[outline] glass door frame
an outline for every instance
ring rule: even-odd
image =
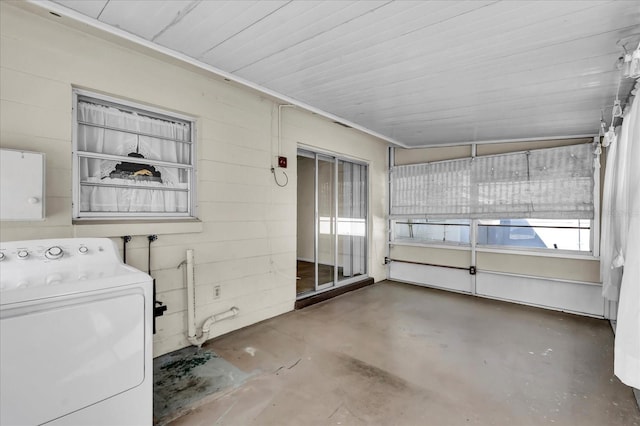
[[[297,151],[297,156],[302,156],[314,160],[314,251],[315,291],[297,294],[298,299],[303,298],[364,279],[369,277],[369,185],[369,163],[328,152],[306,147],[299,145]],[[364,166],[365,174],[366,190],[364,194],[365,215],[364,258],[364,273],[347,279],[339,280],[339,256],[338,249],[339,241],[338,226],[339,192],[338,188],[339,166],[340,161],[352,163],[357,165]],[[330,221],[330,227],[334,230],[333,237],[333,281],[328,283],[319,284],[319,204],[318,177],[319,169],[318,164],[320,156],[324,162],[332,159],[333,169],[333,217]]]
[[[337,200],[337,186],[338,182],[337,169],[337,159],[333,156],[315,152],[315,175],[314,182],[315,200],[314,211],[315,215],[314,220],[315,229],[314,234],[314,259],[315,281],[315,292],[325,290],[334,287],[337,282],[338,272],[337,239],[337,215],[338,211]],[[332,165],[332,200],[333,208],[329,218],[329,223],[330,233],[333,237],[332,248],[333,259],[332,260],[333,272],[331,281],[326,283],[319,283],[320,275],[319,271],[320,267],[320,222],[321,218],[320,213],[319,186],[320,182],[319,177],[320,170],[319,166],[321,160]]]

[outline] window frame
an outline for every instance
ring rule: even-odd
[[[392,219],[390,222],[392,227],[390,232],[391,238],[389,242],[390,246],[409,246],[461,250],[489,253],[494,253],[550,257],[555,257],[577,259],[599,259],[599,255],[596,254],[600,244],[595,244],[596,238],[595,223],[595,219],[590,219],[591,227],[591,251],[585,251],[569,250],[563,249],[541,248],[499,245],[485,245],[471,242],[467,244],[462,243],[435,241],[400,239],[396,239],[395,223],[400,220],[408,220],[406,219]],[[472,220],[469,226],[471,233],[473,228],[479,227],[478,220]]]
[[[431,247],[435,247],[437,246],[451,248],[455,247],[467,249],[471,247],[471,234],[473,226],[473,221],[470,219],[433,219],[434,223],[426,222],[419,222],[408,224],[411,229],[411,225],[444,226],[446,230],[446,226],[463,226],[468,228],[469,236],[469,242],[459,242],[446,240],[442,241],[421,239],[417,238],[398,238],[396,225],[415,220],[426,220],[422,217],[401,218],[391,219],[392,227],[391,233],[392,237],[392,243],[400,245],[421,245]],[[443,223],[448,220],[461,221],[468,221],[468,224]]]
[[[569,220],[589,221],[589,250],[580,250],[558,249],[547,247],[532,247],[513,245],[483,244],[476,242],[476,249],[480,251],[491,252],[514,252],[537,253],[551,253],[564,254],[572,256],[594,257],[595,243],[595,234],[594,229],[595,223],[595,219],[571,219]],[[513,225],[508,228],[525,228],[530,227],[533,231],[536,228],[545,228],[544,226],[536,226],[532,225],[524,226]],[[479,223],[481,221],[476,219],[476,234],[478,235],[480,226],[506,226],[504,225],[487,225]],[[547,228],[555,228],[552,226],[548,226]],[[501,219],[491,219],[494,220],[503,220]],[[587,229],[585,228],[575,228],[578,229]],[[561,221],[566,219],[557,219]]]
[[[73,221],[89,222],[94,221],[107,221],[112,222],[137,220],[155,220],[168,221],[197,219],[196,212],[197,202],[197,162],[196,121],[194,117],[189,116],[127,100],[81,89],[75,88],[72,91],[72,217]],[[80,172],[80,160],[85,157],[78,149],[78,131],[80,123],[78,121],[78,102],[83,98],[94,100],[99,104],[137,113],[152,118],[176,122],[188,123],[190,127],[190,159],[189,164],[176,164],[160,160],[148,160],[148,164],[187,170],[189,181],[187,191],[187,212],[182,213],[178,212],[163,213],[153,212],[80,212],[81,183]],[[112,159],[113,155],[97,153],[90,158],[108,157]]]

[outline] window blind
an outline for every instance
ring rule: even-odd
[[[592,144],[581,144],[522,152],[410,165],[396,166],[391,170],[391,217],[396,218],[407,217],[446,218],[508,218],[593,219],[594,151]]]

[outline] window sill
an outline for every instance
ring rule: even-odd
[[[472,250],[470,244],[463,244],[449,243],[451,244],[443,243],[438,243],[420,242],[396,240],[388,243],[392,246],[408,246],[421,247],[443,249],[461,250],[468,251]]]
[[[568,251],[548,249],[543,251],[534,250],[523,248],[510,248],[494,247],[478,246],[475,250],[478,252],[521,255],[530,256],[549,257],[573,259],[592,260],[599,260],[599,257],[593,256],[593,254],[589,252],[584,252],[582,253],[574,251]]]
[[[117,237],[127,235],[149,235],[153,234],[160,235],[198,233],[203,231],[203,223],[197,219],[181,219],[179,220],[164,221],[152,220],[128,221],[114,221],[98,220],[84,221],[79,220],[73,222],[74,234],[75,237]]]
[[[595,256],[591,253],[583,252],[556,250],[548,249],[544,251],[542,250],[538,251],[524,248],[510,247],[512,248],[496,247],[476,246],[476,252],[481,253],[492,253],[514,255],[548,257],[574,259],[589,260],[599,260],[599,257]],[[423,243],[404,241],[389,241],[390,247],[397,246],[404,246],[421,247],[435,249],[442,249],[472,251],[470,245],[438,243],[431,243],[421,242]]]

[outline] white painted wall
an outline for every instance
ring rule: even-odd
[[[109,36],[103,36],[64,19],[58,19],[43,11],[40,16],[5,2],[0,2],[0,147],[45,152],[47,160],[47,218],[41,222],[0,222],[0,237],[3,241],[81,236],[110,236],[121,245],[120,235],[135,235],[127,250],[128,263],[146,271],[146,234],[159,234],[159,239],[153,245],[153,276],[157,279],[158,297],[170,308],[158,321],[154,344],[155,356],[186,346],[186,292],[182,270],[176,267],[184,260],[187,247],[195,249],[196,310],[199,323],[210,315],[236,306],[241,309],[238,317],[215,325],[211,335],[216,336],[292,310],[295,299],[296,222],[296,150],[299,144],[356,158],[370,164],[370,224],[369,271],[376,281],[386,278],[383,263],[386,233],[384,202],[386,195],[385,143],[355,130],[347,129],[307,112],[284,108],[281,153],[289,158],[289,185],[282,189],[275,185],[270,169],[272,155],[276,155],[277,109],[272,101],[251,90],[224,81],[218,77]],[[72,223],[71,125],[72,87],[77,87],[196,117],[198,166],[197,190],[199,223],[143,224],[130,223],[86,225]],[[221,298],[213,299],[213,287],[220,285]]]

